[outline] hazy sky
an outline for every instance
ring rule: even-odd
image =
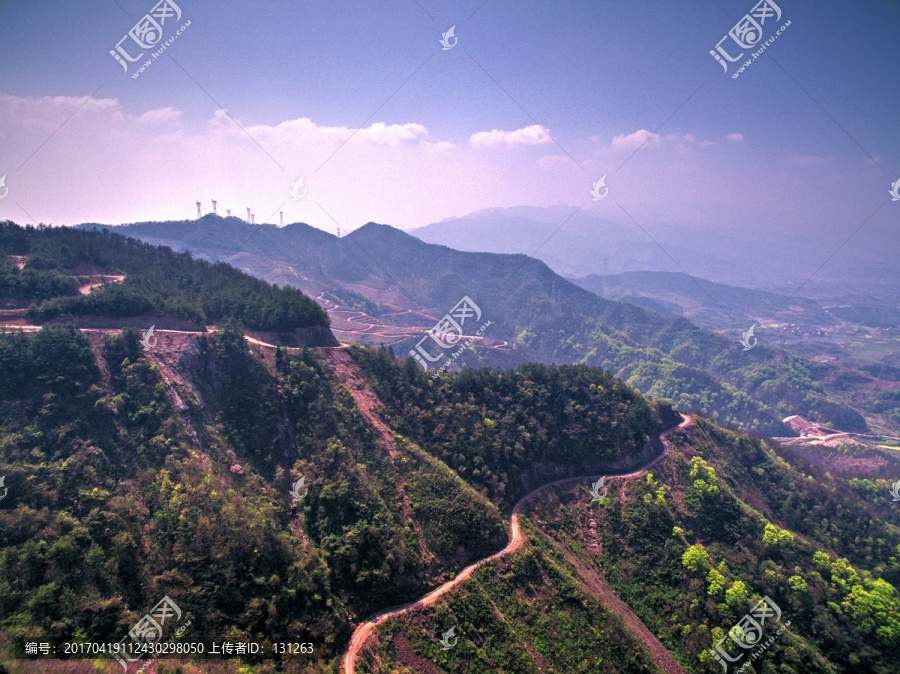
[[[0,1],[0,171],[9,193],[0,203],[0,217],[23,223],[124,222],[192,217],[198,199],[209,212],[212,198],[242,217],[251,206],[258,221],[304,221],[334,232],[375,221],[408,229],[491,206],[581,204],[610,220],[626,222],[622,208],[648,227],[671,223],[729,231],[849,233],[880,207],[868,227],[875,230],[900,224],[900,206],[887,192],[900,177],[900,2],[879,0],[856,3],[777,0],[783,16],[765,19],[762,40],[725,72],[709,52],[755,4],[744,0],[553,2],[499,0],[283,1],[252,3],[176,0],[182,17],[166,12],[161,42],[143,50],[127,34],[156,3],[142,0],[90,0],[79,2]],[[730,75],[786,22],[791,23],[736,80]],[[124,69],[109,53],[125,37],[123,52],[139,60]],[[610,193],[594,203],[590,185],[605,174]],[[171,45],[135,79],[140,65],[172,37]],[[294,201],[288,188],[303,175],[305,198]],[[455,25],[455,47],[443,50],[440,38]],[[729,36],[722,48],[733,57],[742,52]]]

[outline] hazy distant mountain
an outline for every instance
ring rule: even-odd
[[[895,243],[873,248],[863,232],[855,234],[851,226],[845,235],[814,236],[785,235],[786,228],[773,224],[767,233],[749,232],[745,235],[719,233],[712,223],[696,229],[677,225],[637,226],[623,218],[625,225],[616,224],[569,205],[546,208],[525,207],[485,209],[460,218],[450,218],[409,232],[421,240],[469,251],[529,254],[547,263],[555,272],[568,277],[616,274],[637,271],[681,272],[726,284],[772,291],[789,295],[802,285],[804,296],[820,298],[855,292],[857,297],[890,296],[900,284],[896,255],[900,247],[900,233],[888,232],[885,240]]]
[[[770,316],[788,303],[789,296],[708,281],[681,273],[643,271],[603,276],[595,275],[571,279],[574,283],[603,297],[632,303],[671,317],[686,317],[699,325],[717,330],[739,327],[745,328],[752,323],[759,323],[761,318]],[[835,321],[818,302],[800,297],[794,297],[790,299],[791,318],[807,325],[832,325]]]
[[[638,230],[603,220],[589,213],[567,206],[544,208],[520,207],[504,209],[499,208],[483,210],[462,218],[449,219],[413,230],[409,233],[426,242],[439,244],[466,251],[504,253],[524,253],[542,260],[558,273],[565,276],[582,276],[640,270],[679,271],[678,267],[662,248]],[[689,262],[702,266],[706,276],[716,277],[729,273],[729,264],[706,253],[700,257],[695,251],[676,245],[666,248],[682,264]]]

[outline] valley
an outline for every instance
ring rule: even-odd
[[[780,419],[798,413],[850,432],[875,432],[890,436],[899,428],[892,399],[900,393],[900,383],[868,371],[873,363],[856,358],[812,359],[795,354],[781,341],[796,327],[772,321],[759,328],[760,346],[744,353],[738,341],[747,323],[785,303],[786,296],[711,283],[707,289],[729,313],[742,306],[742,323],[727,323],[723,333],[699,328],[683,318],[590,293],[552,272],[540,261],[522,256],[463,252],[423,242],[390,227],[371,223],[342,239],[297,223],[283,228],[250,226],[238,220],[205,216],[197,221],[131,224],[118,230],[151,243],[168,245],[211,261],[224,260],[267,281],[299,288],[330,311],[338,338],[374,346],[389,345],[399,354],[408,354],[460,298],[469,296],[493,323],[453,367],[513,366],[524,362],[583,363],[603,367],[653,397],[671,399],[680,409],[701,411],[720,422],[771,435],[787,436]],[[684,275],[637,274],[629,276],[652,288],[666,282],[670,294],[694,303],[702,299],[713,313],[724,313]],[[797,299],[797,307],[826,326],[836,322],[817,302]],[[843,382],[854,381],[852,394]],[[247,249],[235,252],[243,240]]]

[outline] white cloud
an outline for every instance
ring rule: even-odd
[[[79,115],[101,114],[111,114],[115,118],[121,118],[118,99],[98,99],[87,96],[77,97],[64,96],[20,97],[4,94],[0,98],[0,123],[7,125],[20,125],[26,128],[50,130],[56,130],[77,110]]]
[[[23,98],[0,95],[0,127],[4,150],[0,175],[8,173],[13,198],[0,201],[0,217],[27,223],[23,208],[37,220],[60,225],[89,221],[115,223],[189,216],[197,199],[206,211],[215,197],[220,214],[229,209],[242,216],[250,206],[260,223],[283,208],[287,222],[302,221],[334,231],[334,223],[322,212],[323,207],[348,230],[372,220],[406,228],[490,206],[525,204],[541,205],[545,200],[566,201],[564,196],[551,196],[564,187],[573,167],[564,165],[541,174],[535,171],[530,147],[544,145],[549,139],[539,126],[475,136],[486,141],[477,148],[440,138],[430,139],[427,127],[415,122],[392,124],[377,121],[361,128],[319,125],[305,116],[272,124],[253,124],[218,109],[206,119],[189,118],[174,106],[129,113],[117,100],[80,97]],[[289,185],[303,175],[310,193],[302,202],[289,200]]]
[[[489,132],[484,131],[473,134],[468,141],[474,147],[490,147],[524,145],[541,145],[553,141],[540,125],[532,125],[513,131],[504,131],[496,129]]]
[[[395,145],[402,142],[420,139],[428,135],[428,131],[423,125],[414,123],[386,125],[379,122],[371,125],[370,127],[360,130],[358,135],[374,143]]]
[[[741,143],[744,141],[745,137],[742,133],[731,133],[726,136],[728,140],[734,143]]]
[[[456,143],[415,122],[393,124],[377,121],[363,128],[320,125],[305,116],[256,126],[252,120],[232,120],[224,109],[200,118],[170,106],[129,112],[118,100],[81,97],[19,97],[0,94],[0,175],[5,175],[10,197],[0,201],[0,220],[31,222],[25,211],[40,222],[59,224],[93,222],[116,223],[191,217],[198,199],[207,211],[215,198],[220,214],[229,209],[242,217],[250,206],[259,221],[278,222],[278,210],[284,210],[286,222],[305,222],[333,232],[335,225],[323,209],[347,231],[372,220],[407,229],[486,208],[525,205],[590,204],[590,182],[614,173],[628,154],[642,146],[656,150],[629,164],[615,180],[614,198],[624,204],[652,206],[667,222],[679,217],[689,221],[721,220],[722,205],[731,206],[729,221],[759,217],[753,209],[739,207],[746,185],[796,188],[806,171],[789,170],[791,162],[802,166],[831,159],[799,155],[782,164],[785,173],[754,175],[743,160],[718,155],[722,146],[703,139],[700,133],[659,134],[643,129],[603,139],[598,135],[565,140],[566,156],[538,124],[511,131],[482,131]],[[290,200],[289,186],[302,175],[310,192],[303,201]],[[811,219],[822,216],[813,200],[794,210]],[[809,189],[790,189],[784,201]],[[755,204],[756,191],[745,200]],[[691,206],[680,206],[690,194]]]
[[[657,146],[662,142],[662,137],[658,134],[645,129],[644,128],[627,135],[618,135],[614,137],[611,143],[612,149],[617,151],[626,150],[635,150],[642,147],[653,146]]]
[[[171,107],[164,107],[150,110],[137,117],[137,122],[160,123],[174,122],[182,115],[181,111]]]

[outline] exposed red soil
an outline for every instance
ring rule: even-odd
[[[404,635],[397,635],[393,640],[395,656],[396,660],[405,666],[413,668],[417,672],[424,674],[441,674],[441,671],[431,662],[417,656],[413,650],[409,642]]]
[[[672,654],[646,626],[624,601],[619,598],[613,589],[603,577],[592,569],[586,567],[582,564],[564,548],[560,547],[561,551],[566,559],[577,571],[585,585],[585,589],[599,597],[606,607],[620,617],[634,635],[646,647],[655,663],[660,669],[668,674],[686,674],[686,670],[681,666]]]
[[[392,460],[396,457],[397,447],[393,432],[377,414],[382,405],[346,351],[338,349],[332,349],[323,352],[324,358],[338,381],[345,385],[351,394],[357,407],[378,435],[380,443],[389,453]]]

